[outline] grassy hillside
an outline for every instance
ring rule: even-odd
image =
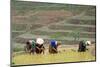
[[[25,44],[25,40],[26,41],[29,39],[34,39],[38,37],[41,37],[45,39],[46,43],[48,43],[50,39],[55,39],[63,42],[61,43],[67,45],[75,44],[79,44],[77,43],[81,40],[91,40],[94,44],[95,40],[96,30],[95,23],[96,25],[96,17],[95,19],[96,12],[95,14],[96,9],[95,6],[84,5],[80,5],[62,4],[48,3],[30,2],[24,2],[13,0],[12,0],[11,5],[11,17],[12,23],[11,21],[12,27],[12,42],[14,46],[21,46],[17,44]]]

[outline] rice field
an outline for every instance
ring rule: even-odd
[[[66,48],[62,47],[64,48],[58,48],[60,49],[58,54],[49,54],[47,49],[46,48],[45,54],[33,54],[35,55],[31,54],[32,55],[28,54],[24,53],[24,54],[17,55],[12,58],[12,63],[13,61],[14,65],[19,65],[34,64],[41,64],[52,63],[56,63],[69,62],[73,62],[88,61],[95,61],[95,57],[92,52],[92,51],[94,47],[90,48],[92,47],[87,48],[90,49],[85,52],[77,52],[77,48],[73,47],[74,48]]]
[[[12,19],[11,23],[12,35],[12,48],[14,52],[11,54],[15,56],[12,56],[12,65],[18,65],[35,64],[39,64],[54,63],[71,62],[89,61],[95,61],[95,53],[94,46],[89,46],[88,48],[90,49],[85,52],[77,52],[78,46],[75,45],[80,43],[78,42],[81,40],[88,40],[92,41],[92,44],[95,43],[96,28],[95,23],[96,25],[96,18],[95,20],[96,12],[96,7],[95,6],[81,5],[62,4],[50,3],[29,2],[24,2],[20,1],[12,0],[11,5],[11,15]],[[46,47],[45,54],[38,54],[40,55],[34,54],[35,55],[31,54],[32,55],[25,53],[18,54],[15,52],[19,52],[23,51],[23,49],[27,40],[32,39],[37,39],[35,38],[40,37],[44,39],[45,41],[45,46],[47,47],[47,43],[48,44],[51,39],[56,39],[54,40],[60,41],[66,46],[62,47],[62,45],[59,49],[59,53],[55,54],[49,54],[48,51],[48,47],[47,49]],[[74,41],[74,39],[73,34],[74,36],[77,32],[81,34],[79,36],[79,40]],[[76,33],[73,33],[74,32]],[[70,46],[72,47],[69,47]]]

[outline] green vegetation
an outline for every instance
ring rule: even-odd
[[[47,53],[43,55],[44,54],[36,55],[38,54],[32,55],[28,54],[18,55],[13,58],[13,60],[16,64],[14,65],[17,65],[22,64],[20,65],[27,64],[40,64],[53,63],[69,62],[73,62],[86,61],[94,61],[95,60],[95,56],[92,55],[90,50],[85,52],[82,52],[80,53],[76,51],[78,50],[70,48],[68,49],[67,50],[62,48],[62,51],[60,53],[56,54],[49,54]],[[64,50],[66,51],[63,51]]]
[[[26,30],[26,26],[28,25],[24,24],[12,24],[12,30],[19,31],[25,31]]]
[[[84,27],[80,26],[79,28],[79,26],[75,26],[74,24],[74,26],[62,25],[51,25],[49,28],[53,30],[72,30],[79,29],[83,31],[84,32],[95,32],[95,27]],[[88,31],[88,29],[89,29],[89,30]]]
[[[37,64],[53,63],[70,62],[90,61],[94,61],[95,59],[95,55],[92,54],[92,45],[86,52],[80,52],[82,53],[77,52],[77,47],[74,47],[78,45],[80,40],[90,40],[94,43],[95,43],[95,32],[96,26],[95,28],[96,20],[95,16],[96,14],[96,10],[95,6],[83,5],[62,4],[52,3],[30,2],[13,0],[12,0],[11,1],[11,15],[12,19],[11,25],[12,33],[12,50],[13,54],[12,61],[12,65]],[[59,49],[59,53],[57,54],[49,54],[48,51],[47,47],[46,47],[45,54],[36,55],[38,54],[31,55],[26,53],[23,53],[25,44],[27,40],[31,39],[35,39],[38,37],[43,37],[47,43],[43,46],[48,46],[48,42],[52,39],[54,39],[61,42],[62,43],[61,48],[57,48]],[[67,47],[70,46],[72,47]],[[12,66],[15,67],[17,66]],[[93,46],[94,47],[95,45]]]
[[[76,18],[74,19],[67,20],[66,24],[67,23],[75,24],[88,25],[95,25],[96,24],[95,20],[96,22],[95,18],[93,21],[93,19],[89,20],[84,19],[86,18],[82,19],[78,18],[79,19]]]
[[[45,35],[49,37],[50,38],[60,39],[59,40],[63,37],[67,37],[65,38],[70,39],[73,37],[74,40],[81,38],[87,38],[89,39],[94,38],[95,40],[95,27],[91,27],[91,25],[94,26],[95,26],[96,22],[94,21],[96,20],[94,15],[90,16],[92,15],[85,14],[89,12],[95,13],[95,6],[91,6],[87,5],[88,6],[78,5],[65,4],[45,3],[29,2],[15,1],[15,0],[11,2],[12,8],[11,6],[12,10],[12,15],[13,19],[12,24],[12,38],[13,38],[17,37],[18,38],[13,41],[18,42],[24,41],[22,40],[21,39],[16,36],[18,36],[22,34],[27,34],[25,33],[31,34],[35,36],[36,35],[45,36]],[[65,20],[64,24],[60,25],[60,22],[64,21]],[[86,33],[81,33],[81,35],[79,35],[80,30],[82,32],[88,32]],[[46,30],[43,28],[42,27],[50,28],[47,30]],[[69,14],[69,17],[65,17],[65,15],[68,15]],[[70,44],[69,42],[71,42],[70,40],[66,41]],[[59,25],[56,25],[56,23],[59,23]],[[72,25],[66,25],[68,24],[74,24]],[[84,25],[88,25],[90,26],[90,27],[86,26]],[[59,30],[64,30],[60,32],[59,31]],[[79,29],[79,31],[75,31],[78,29]],[[80,26],[78,26],[76,25],[79,24]],[[74,17],[74,15],[76,16],[78,17]],[[70,14],[68,13],[71,13],[71,17]],[[69,31],[73,31],[71,32],[69,32]],[[81,26],[82,25],[83,25],[85,26]],[[41,30],[36,30],[39,29]],[[52,24],[53,22],[53,26]],[[67,29],[68,31],[67,33]],[[56,12],[57,11],[59,12]],[[84,15],[81,15],[82,14]],[[54,18],[51,18],[52,17]],[[49,25],[50,24],[52,25]],[[53,31],[50,31],[51,30]],[[26,39],[27,41],[27,38]]]
[[[89,9],[90,12],[87,13],[93,12],[91,14],[93,13],[94,15],[93,11],[94,13],[94,10],[90,11],[90,9],[95,9],[95,6],[91,6],[94,8],[90,8],[90,6],[88,5],[85,6],[84,4],[84,6],[80,5],[74,5],[72,6],[71,4],[65,5],[67,4],[59,4],[55,3],[57,4],[53,3],[43,3],[39,2],[41,3],[34,2],[36,3],[32,2],[24,2],[20,1],[12,0],[11,4],[12,6],[11,7],[16,9],[18,13],[16,14],[22,14],[22,15],[26,13],[31,10],[33,11],[37,11],[40,10],[38,11],[43,10],[65,10],[73,12],[74,14],[78,14]],[[34,6],[34,7],[33,8],[33,6]],[[89,13],[89,15],[90,15],[90,14]]]
[[[81,28],[78,29],[73,30],[75,31],[70,32],[70,35],[73,37],[74,41],[79,41],[81,32],[81,29],[80,31]]]
[[[61,35],[63,34],[56,32],[55,34],[51,34],[50,38],[53,39],[61,38]]]
[[[24,50],[24,48],[19,47],[15,47],[14,49],[13,47],[13,52],[25,51]]]
[[[24,32],[19,31],[21,32],[13,31],[12,32],[12,36],[10,37],[15,38],[20,35],[24,33]]]
[[[48,3],[33,2],[29,2],[13,0],[11,2],[11,7],[12,25],[11,30],[12,28],[12,41],[17,42],[15,43],[20,43],[20,44],[17,48],[16,46],[12,47],[14,48],[13,50],[14,52],[18,52],[23,51],[23,46],[25,45],[26,40],[31,39],[35,39],[35,35],[37,37],[41,37],[43,36],[46,41],[47,39],[47,43],[50,39],[55,39],[60,41],[64,44],[67,45],[78,44],[79,42],[79,40],[93,40],[91,41],[95,42],[95,34],[96,29],[95,24],[96,24],[96,20],[95,16],[96,14],[95,10],[96,10],[95,6],[83,5],[78,5],[66,4]],[[75,60],[76,62],[76,59],[70,59],[70,61],[69,60],[69,59],[64,60],[62,57],[63,61],[68,61],[68,62]],[[27,55],[24,57],[19,57],[19,59],[22,58],[21,60],[23,60],[23,58],[27,57]],[[48,55],[49,59],[51,57],[52,59],[51,55]],[[67,56],[67,55],[62,53],[62,55]],[[19,63],[19,60],[14,60]],[[23,44],[24,42],[24,45],[21,45],[21,44]],[[15,45],[16,45],[17,44],[12,44]],[[71,56],[73,54],[72,52]],[[41,63],[43,62],[41,61],[40,61]],[[44,59],[46,60],[45,57]],[[33,64],[33,59],[32,62]],[[22,38],[21,36],[22,34]],[[29,55],[28,57],[30,57]],[[43,60],[42,58],[41,60]],[[31,58],[32,60],[32,57]],[[61,61],[61,58],[60,59]]]

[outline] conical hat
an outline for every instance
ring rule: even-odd
[[[43,44],[44,42],[45,41],[41,38],[37,38],[36,41],[37,44]]]
[[[87,44],[91,45],[91,41],[86,41],[85,44]]]

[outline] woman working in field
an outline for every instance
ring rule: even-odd
[[[25,51],[26,52],[32,54],[30,53],[34,54],[35,52],[35,41],[34,40],[30,40],[26,42]]]
[[[86,52],[84,51],[89,50],[85,47],[91,45],[91,41],[85,41],[83,40],[79,42],[79,45],[78,52]]]
[[[49,53],[54,53],[52,54],[57,53],[58,53],[58,49],[57,49],[60,44],[61,46],[61,43],[56,41],[57,40],[51,40],[49,47]]]
[[[44,53],[45,48],[43,44],[44,44],[44,40],[41,38],[37,38],[36,41],[36,46],[35,50],[37,54],[41,54],[43,51],[43,55]]]
[[[25,50],[26,52],[31,54],[32,52],[32,54],[36,53],[37,54],[41,54],[43,52],[44,55],[44,48],[45,50],[43,43],[44,45],[44,40],[42,38],[38,38],[37,37],[36,42],[34,40],[30,40],[26,42]]]

